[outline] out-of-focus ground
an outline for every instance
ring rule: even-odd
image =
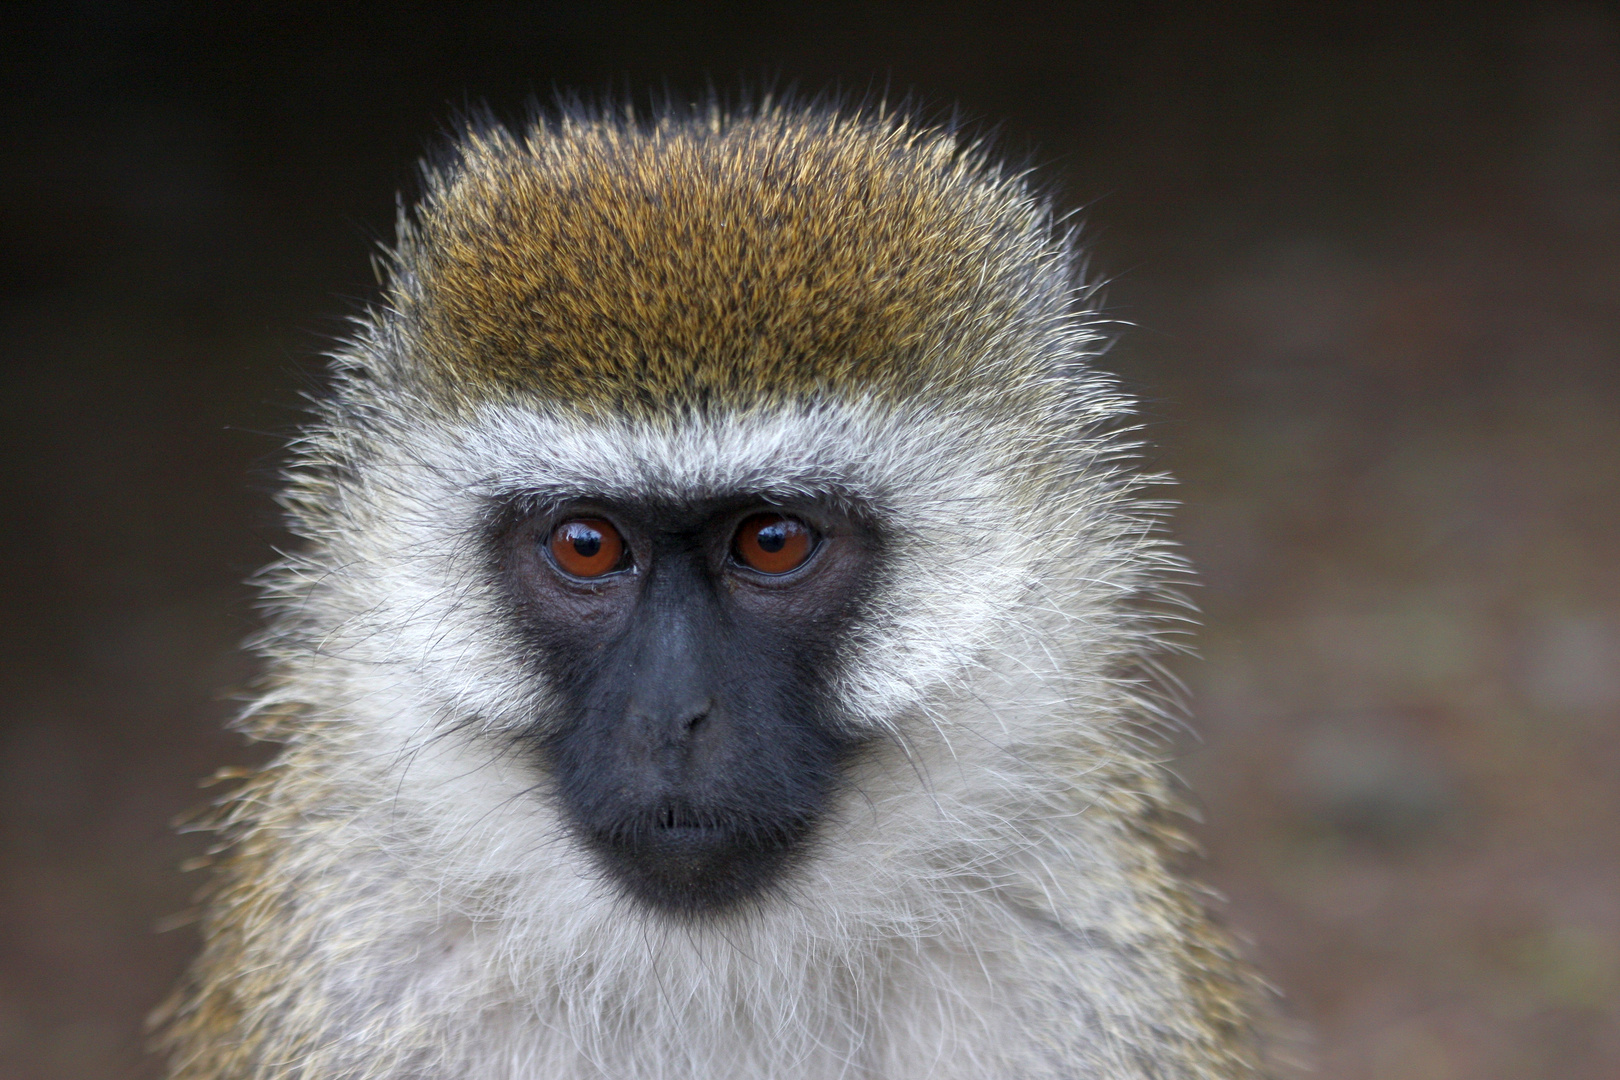
[[[205,798],[195,780],[256,753],[218,730],[250,668],[235,646],[255,625],[243,580],[279,540],[269,496],[275,453],[326,341],[369,290],[368,245],[391,228],[393,192],[412,186],[412,159],[466,94],[516,116],[523,93],[561,86],[686,85],[775,71],[808,87],[910,86],[989,121],[1085,214],[1114,315],[1137,324],[1106,359],[1144,398],[1157,462],[1181,477],[1178,530],[1203,573],[1201,660],[1181,664],[1202,736],[1176,762],[1202,808],[1210,876],[1293,1014],[1310,1025],[1321,1080],[1606,1080],[1620,1073],[1620,24],[1607,8],[1575,5],[1134,7],[999,5],[640,8],[629,5],[85,5],[21,6],[5,17],[0,111],[0,704],[0,1080],[151,1077],[138,1029],[197,944],[190,928],[154,933],[198,884],[176,870],[204,841],[171,833],[168,819]]]

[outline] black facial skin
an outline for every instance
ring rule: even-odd
[[[771,890],[812,837],[858,741],[841,731],[830,709],[828,679],[852,627],[875,554],[873,536],[850,518],[813,506],[781,507],[746,498],[679,507],[579,501],[518,519],[500,538],[502,571],[536,661],[564,702],[563,723],[548,722],[534,738],[564,813],[612,879],[635,898],[669,914],[696,917],[728,909]],[[812,526],[816,546],[801,567],[780,575],[760,574],[733,556],[737,526],[758,512],[788,514]],[[589,580],[567,574],[548,549],[555,526],[577,518],[603,518],[617,527],[628,549],[619,569]]]

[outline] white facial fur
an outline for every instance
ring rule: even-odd
[[[358,1076],[415,1075],[435,1062],[478,1076],[855,1076],[889,1054],[906,1075],[984,1075],[1007,1066],[985,1031],[1042,1024],[1039,989],[1012,1013],[1015,983],[1045,978],[1036,958],[1014,979],[988,974],[1039,939],[1105,921],[1130,893],[1106,832],[1087,818],[1087,775],[1107,773],[1142,702],[1124,666],[1151,630],[1121,602],[1154,587],[1168,564],[1133,483],[1121,477],[1117,437],[1092,432],[1045,444],[968,416],[831,402],[660,427],[559,416],[517,404],[487,405],[463,422],[436,428],[377,420],[345,451],[355,466],[329,482],[311,552],[277,572],[283,631],[267,645],[290,675],[263,704],[325,702],[296,742],[344,812],[342,824],[311,831],[295,873],[351,875],[355,888],[321,892],[327,949],[353,950],[322,979],[334,1029],[381,1022],[423,1038]],[[548,689],[526,661],[491,572],[486,530],[502,500],[736,493],[843,500],[878,519],[886,535],[884,579],[838,693],[849,724],[884,736],[856,768],[828,823],[781,893],[720,921],[684,925],[638,907],[603,878],[550,804],[541,768],[512,738],[551,709]],[[1121,407],[1102,380],[1076,388],[1100,425]],[[1099,952],[1093,960],[1098,987],[1142,981]]]

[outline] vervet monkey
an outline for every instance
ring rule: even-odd
[[[567,108],[520,131],[473,126],[400,222],[381,300],[334,359],[332,385],[295,449],[282,500],[303,546],[264,576],[274,620],[260,647],[271,673],[246,728],[283,748],[221,810],[226,849],[203,921],[205,949],[164,1024],[179,1080],[618,1080],[1254,1077],[1254,980],[1172,865],[1185,846],[1151,733],[1166,584],[1178,571],[1127,433],[1129,401],[1091,362],[1100,338],[1068,235],[1024,179],[949,132],[892,113],[768,104],[737,110],[700,106],[649,117]]]

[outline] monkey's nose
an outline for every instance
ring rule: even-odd
[[[627,720],[631,726],[644,730],[653,741],[668,744],[685,743],[707,723],[715,706],[711,698],[680,703],[665,703],[661,706],[629,709]]]
[[[711,756],[715,704],[711,698],[663,702],[656,706],[633,707],[627,711],[622,736],[622,745],[629,758],[651,774],[648,779],[678,784],[690,777],[692,771]]]

